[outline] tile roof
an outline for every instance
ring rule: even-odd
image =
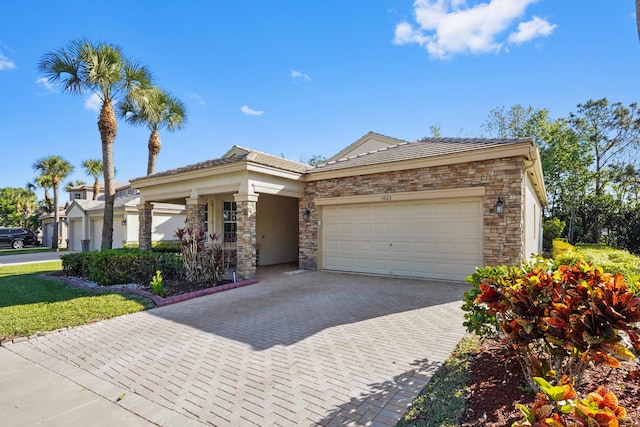
[[[138,180],[145,179],[151,177],[158,177],[169,176],[192,171],[218,166],[235,163],[241,159],[234,157],[224,159],[220,158],[212,159],[197,163],[176,168],[160,172],[154,174],[131,179],[130,182],[133,182]]]
[[[126,206],[131,207],[136,207],[140,202],[140,194],[133,194],[115,198],[114,207]],[[100,209],[104,209],[104,201],[80,199],[73,200],[84,211]],[[180,205],[165,203],[154,203],[154,209],[177,209],[184,208],[184,206]]]
[[[452,154],[484,149],[532,141],[528,138],[453,138],[425,138],[420,140],[411,142],[405,141],[380,149],[324,163],[309,171],[311,173],[343,169],[355,167],[372,165]]]
[[[303,173],[312,168],[310,165],[291,160],[259,151],[235,145],[235,147],[248,152],[247,159],[252,162],[285,170],[294,172]]]
[[[292,172],[303,173],[312,167],[305,164],[283,158],[240,146],[233,146],[245,154],[234,154],[227,157],[212,159],[197,163],[160,172],[149,176],[139,177],[131,180],[131,182],[151,177],[159,177],[175,175],[187,172],[193,171],[231,164],[246,160],[250,162],[272,167]]]

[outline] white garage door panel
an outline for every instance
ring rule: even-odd
[[[361,205],[327,206],[323,208],[323,245],[322,262],[325,269],[418,277],[462,280],[472,273],[474,269],[482,264],[482,203],[480,198],[427,201],[392,202]]]
[[[72,241],[71,245],[72,245],[71,249],[76,250],[81,250],[82,248],[81,240],[83,239],[82,228],[82,220],[70,220],[71,227]]]

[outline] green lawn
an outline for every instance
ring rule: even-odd
[[[14,337],[31,335],[38,332],[50,331],[70,326],[76,326],[143,310],[153,307],[153,303],[148,299],[134,294],[115,294],[74,288],[59,280],[41,278],[40,274],[61,269],[61,260],[39,263],[0,267],[0,342]]]
[[[473,353],[477,349],[479,341],[475,336],[467,335],[461,339],[454,349],[451,355],[437,371],[427,385],[414,400],[411,406],[395,427],[460,427],[460,422],[466,408],[466,401],[465,390],[470,380],[468,371]]]

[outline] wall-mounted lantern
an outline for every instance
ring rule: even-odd
[[[504,201],[499,197],[495,204],[495,210],[496,214],[501,215],[504,213]]]
[[[304,222],[309,222],[310,218],[310,211],[309,209],[305,209],[305,210],[302,217]]]

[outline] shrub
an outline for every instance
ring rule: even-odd
[[[155,255],[149,252],[132,249],[113,249],[94,253],[91,269],[91,279],[100,285],[105,286],[116,284],[131,283],[149,283],[155,271]]]
[[[62,256],[63,270],[65,274],[70,276],[85,277],[103,286],[126,283],[149,283],[156,271],[160,270],[166,278],[179,279],[184,277],[184,270],[181,256],[173,253],[153,253],[135,249],[123,248],[97,252],[84,252],[66,254]]]
[[[74,253],[68,253],[61,256],[63,271],[65,275],[90,278],[91,267],[93,255],[93,252],[76,252]]]
[[[618,404],[618,399],[615,394],[607,390],[604,386],[600,386],[595,392],[589,393],[586,399],[577,399],[575,389],[566,376],[560,385],[553,386],[542,378],[536,376],[535,380],[544,394],[540,393],[536,395],[536,399],[531,410],[520,404],[517,405],[525,417],[520,421],[513,423],[512,427],[523,427],[540,426],[561,427],[580,426],[615,427],[631,421],[627,415],[626,409]]]
[[[221,283],[226,272],[229,266],[230,258],[230,251],[224,247],[224,244],[218,243],[218,238],[216,234],[209,235],[209,241],[206,240],[206,234],[202,231],[195,230],[188,228],[179,228],[176,233],[176,237],[180,240],[181,252],[184,265],[184,272],[187,280],[191,282],[204,283],[212,281],[215,283]]]
[[[553,258],[556,258],[563,254],[563,253],[567,251],[571,251],[575,249],[574,246],[567,242],[566,239],[554,239],[552,245],[552,254]]]
[[[640,320],[640,299],[627,289],[623,276],[607,274],[597,267],[581,262],[573,266],[560,266],[555,271],[540,262],[527,268],[508,269],[507,274],[497,278],[479,274],[477,278],[479,292],[474,303],[484,305],[487,309],[487,316],[494,316],[506,347],[515,351],[522,369],[532,388],[537,388],[532,378],[536,376],[554,378],[557,382],[565,375],[575,380],[576,386],[580,384],[584,372],[591,364],[602,363],[612,367],[620,366],[620,360],[629,360],[635,357],[632,351],[621,342],[624,333],[636,351],[640,351],[640,336],[634,324]]]
[[[162,241],[156,243],[152,245],[151,251],[158,253],[168,253],[181,254],[181,246],[179,241],[170,242],[168,241]]]
[[[182,279],[185,277],[184,264],[181,255],[171,252],[165,252],[155,253],[154,251],[155,265],[156,270],[160,270],[166,279]]]
[[[574,265],[581,261],[591,264],[597,265],[606,271],[612,274],[621,274],[625,276],[626,282],[629,290],[640,296],[640,286],[637,284],[640,279],[640,258],[624,250],[615,249],[599,244],[579,244],[555,256],[555,266],[566,265]]]
[[[543,221],[543,247],[548,250],[552,249],[553,241],[560,237],[566,226],[566,222],[555,217],[548,220]]]
[[[478,297],[481,293],[479,286],[486,279],[500,280],[505,277],[509,276],[512,269],[505,266],[477,268],[471,276],[467,277],[466,281],[473,284],[470,290],[464,293],[462,309],[465,312],[463,326],[465,326],[468,332],[473,333],[483,338],[494,339],[498,339],[500,335],[499,326],[495,314],[489,312],[489,309],[485,306],[475,302]]]

